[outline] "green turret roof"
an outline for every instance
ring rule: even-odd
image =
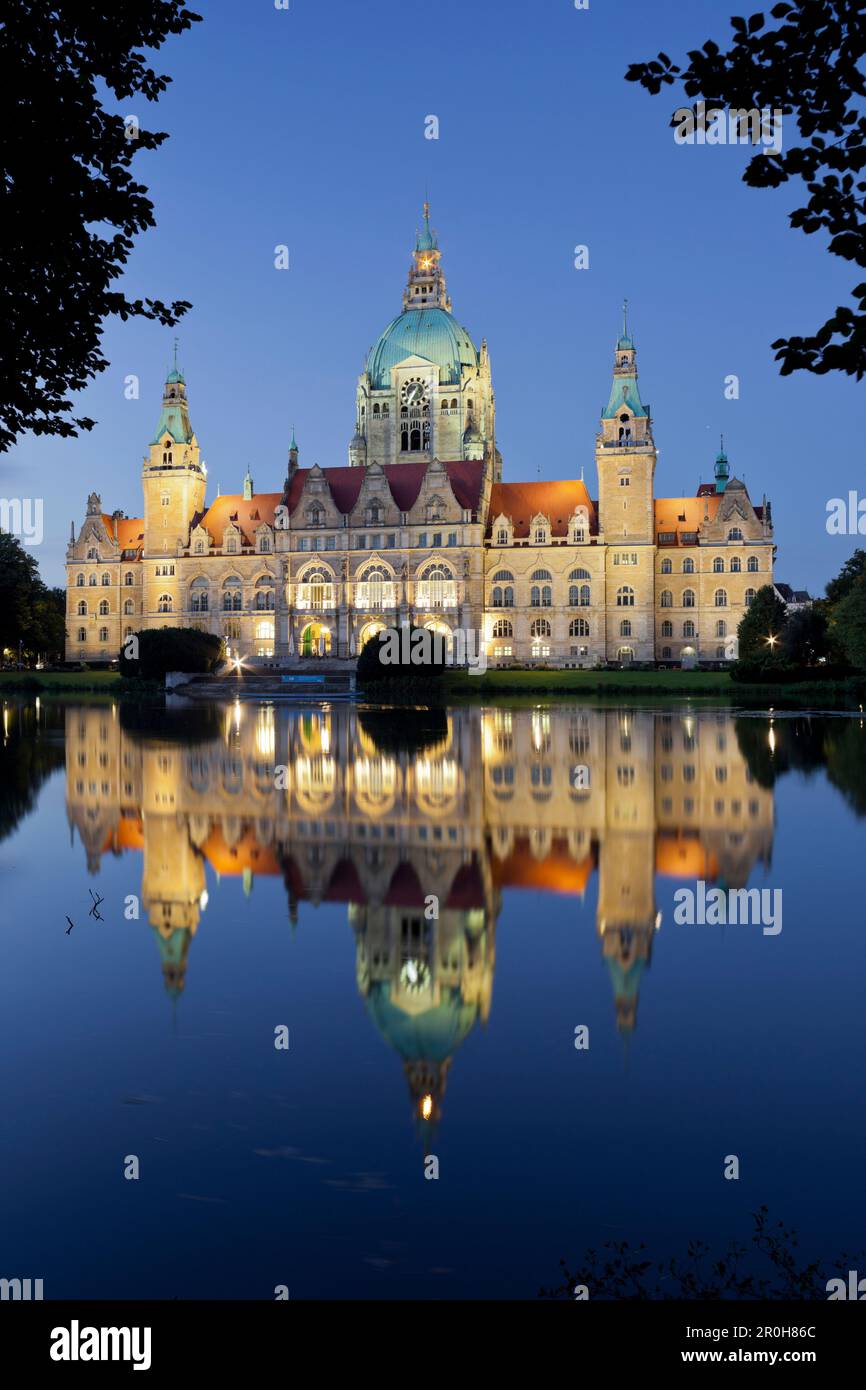
[[[419,232],[416,238],[416,252],[439,250],[436,237],[430,225],[429,214],[429,203],[425,202],[424,207],[424,221],[423,230]]]
[[[619,374],[614,377],[608,404],[603,413],[602,419],[616,419],[625,404],[635,417],[647,417],[648,413],[641,400],[638,386],[636,371],[625,374]]]
[[[176,444],[187,444],[191,442],[193,435],[189,414],[185,380],[182,373],[175,364],[167,376],[163,394],[161,413],[155,434],[150,442],[157,445],[167,432]]]

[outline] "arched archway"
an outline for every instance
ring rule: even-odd
[[[425,629],[439,636],[443,639],[446,654],[448,658],[453,657],[453,635],[450,626],[442,620],[435,619],[431,619],[424,624]]]
[[[367,642],[374,638],[381,632],[385,630],[385,624],[379,620],[374,620],[365,624],[361,629],[359,635],[359,651],[365,646]]]
[[[309,623],[303,628],[300,641],[300,654],[305,657],[314,657],[331,654],[331,634],[329,628],[322,624],[314,621]]]

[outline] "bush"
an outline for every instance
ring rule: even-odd
[[[357,683],[362,688],[378,685],[412,682],[424,683],[425,688],[438,687],[446,662],[445,640],[430,640],[435,636],[425,629],[408,625],[404,627],[386,629],[367,642],[359,655],[356,670]]]
[[[126,655],[131,640],[127,638],[120,653],[120,671],[123,676],[147,679],[162,679],[167,672],[176,671],[193,674],[212,673],[225,660],[225,646],[221,637],[192,628],[167,627],[147,630],[134,634],[138,650],[137,659]]]

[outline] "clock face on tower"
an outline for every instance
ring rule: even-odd
[[[426,398],[426,388],[423,382],[416,380],[412,380],[404,385],[403,390],[403,395],[404,403],[410,406],[419,406],[423,404]]]

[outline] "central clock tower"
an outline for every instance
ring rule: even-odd
[[[455,318],[445,282],[437,236],[430,224],[429,205],[425,203],[421,230],[417,233],[401,314],[390,323],[369,352],[356,394],[356,430],[349,447],[349,463],[354,466],[438,460],[449,461],[492,458],[491,479],[498,480],[502,470],[495,445],[494,396],[486,341],[477,350],[469,334]]]

